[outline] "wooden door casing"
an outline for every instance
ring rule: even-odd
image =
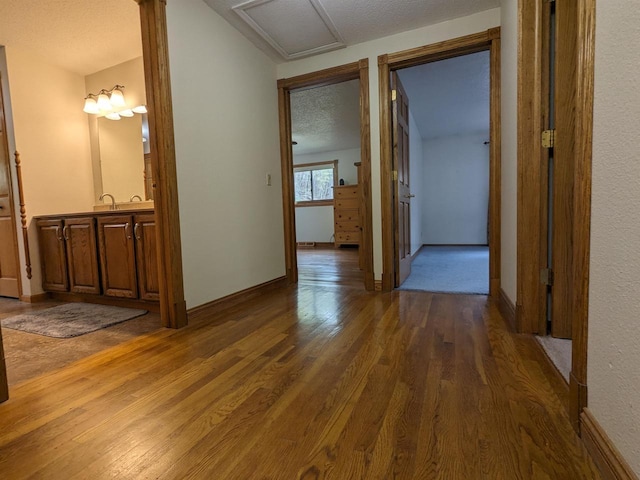
[[[100,294],[100,279],[98,263],[95,222],[91,216],[83,218],[73,218],[64,220],[63,236],[66,243],[67,262],[69,275],[69,290],[75,293]]]
[[[551,335],[560,338],[572,338],[572,315],[570,311],[572,294],[571,288],[573,283],[572,274],[573,242],[573,205],[575,157],[575,89],[566,86],[575,84],[577,73],[575,69],[577,52],[575,17],[572,13],[573,8],[561,2],[556,2],[555,100],[554,109],[556,136],[554,151],[553,192],[552,266],[554,275],[551,304]]]
[[[136,259],[138,280],[138,284],[140,299],[156,301],[159,300],[159,281],[157,263],[157,251],[155,214],[135,215],[134,231],[136,250]]]
[[[98,218],[98,239],[100,258],[100,264],[103,294],[109,296],[124,298],[138,298],[135,253],[133,235],[133,218],[129,215]]]
[[[17,229],[13,201],[10,171],[10,161],[6,131],[6,125],[3,100],[3,93],[0,83],[0,296],[19,298],[21,294],[20,275],[20,268],[17,237]]]
[[[66,249],[63,237],[63,219],[56,220],[40,220],[36,223],[39,238],[42,279],[42,286],[45,291],[60,292],[67,292],[69,289],[69,285],[66,256]]]
[[[393,168],[394,172],[395,238],[395,259],[396,263],[395,276],[395,287],[399,286],[404,282],[411,272],[410,202],[411,197],[410,188],[409,153],[409,103],[407,95],[395,70],[391,75],[391,81],[392,89],[395,93],[395,99],[392,99],[393,105]]]

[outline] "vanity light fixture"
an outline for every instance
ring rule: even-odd
[[[120,114],[115,112],[110,112],[112,113],[107,113],[105,116],[105,118],[112,120],[120,120],[121,118]]]
[[[141,114],[147,113],[147,110],[145,105],[139,105],[141,106],[137,106],[132,109],[133,112]]]
[[[126,103],[122,91],[125,87],[121,85],[116,85],[109,90],[103,89],[97,94],[89,93],[85,98],[85,104],[83,109],[86,113],[97,114],[109,112],[120,109],[126,106]]]
[[[118,112],[121,117],[132,117],[135,115],[133,111],[130,109],[126,109],[119,112]]]

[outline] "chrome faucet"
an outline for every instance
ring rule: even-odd
[[[102,193],[104,194],[100,195],[99,200],[102,201],[104,197],[109,197],[111,200],[110,210],[116,210],[116,204],[114,196],[108,193]]]
[[[132,202],[133,202],[137,197],[138,201],[142,202],[142,200],[141,196],[136,194],[131,196],[129,201]]]

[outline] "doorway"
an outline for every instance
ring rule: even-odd
[[[408,193],[399,192],[399,201],[408,200],[402,207],[410,212],[409,222],[398,221],[400,227],[399,238],[403,238],[403,230],[408,227],[408,265],[396,272],[396,288],[407,290],[419,290],[432,292],[489,295],[489,248],[488,243],[489,221],[490,125],[489,119],[490,81],[490,55],[488,50],[470,54],[401,69],[392,72],[396,93],[392,134],[398,153],[408,154],[408,174],[399,170],[399,185],[403,176],[409,176]],[[408,111],[408,132],[403,130],[403,136],[408,139],[408,149],[400,138],[400,122],[395,119],[404,108]],[[405,106],[400,108],[401,98]]]
[[[489,66],[488,119],[489,127],[481,146],[488,148],[488,197],[486,231],[488,250],[488,293],[492,296],[498,296],[500,284],[500,67],[500,28],[495,28],[484,32],[406,51],[379,56],[381,154],[383,255],[382,289],[388,291],[400,285],[411,265],[411,249],[405,246],[411,242],[411,205],[415,197],[406,167],[411,162],[403,157],[409,149],[403,145],[408,141],[402,139],[406,132],[397,133],[397,109],[403,110],[398,101],[404,94],[398,88],[398,72],[402,76],[403,69],[487,51]]]
[[[364,59],[358,62],[288,79],[278,80],[281,159],[285,240],[285,257],[288,283],[298,283],[299,277],[299,251],[304,258],[300,263],[303,268],[305,281],[313,280],[313,264],[326,263],[326,255],[330,256],[334,265],[342,263],[348,272],[345,278],[348,284],[353,274],[353,255],[357,255],[355,264],[363,273],[357,282],[368,290],[374,290],[373,271],[373,250],[371,208],[371,195],[368,60]],[[336,143],[336,134],[331,141],[321,141],[321,135],[314,131],[319,122],[312,119],[325,104],[338,101],[341,95],[353,104],[347,115],[352,117],[349,123],[358,123],[343,144]],[[308,252],[316,249],[316,243],[324,250],[324,262]],[[335,278],[336,270],[329,268],[325,278]],[[350,253],[345,248],[356,245],[357,250]],[[310,112],[308,106],[316,104],[315,112]],[[316,147],[321,151],[313,152],[314,145],[324,145]],[[341,150],[336,147],[352,147]],[[327,100],[327,94],[334,100]],[[341,118],[341,122],[349,119]]]

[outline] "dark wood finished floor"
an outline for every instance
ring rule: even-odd
[[[162,330],[109,349],[11,389],[11,399],[0,407],[0,478],[121,479],[321,479],[599,479],[592,463],[570,426],[563,403],[567,392],[546,375],[533,337],[510,334],[495,306],[482,296],[439,295],[420,292],[371,293],[354,289],[302,285],[276,291],[212,316],[202,315],[182,330]]]

